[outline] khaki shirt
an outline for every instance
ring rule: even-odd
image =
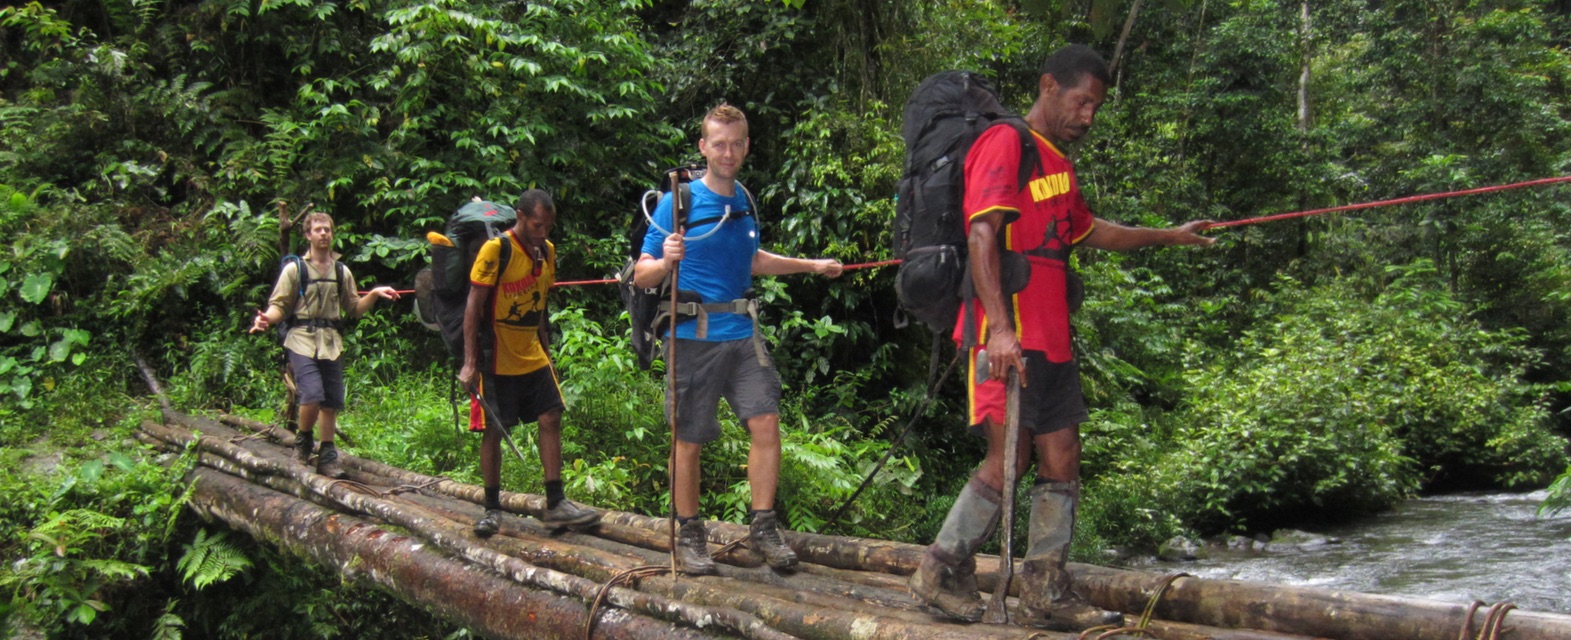
[[[284,266],[269,300],[269,307],[282,311],[287,322],[297,323],[289,331],[284,341],[284,347],[292,352],[315,359],[337,360],[342,354],[342,337],[338,331],[330,327],[313,327],[300,321],[311,319],[322,319],[333,321],[354,317],[359,295],[352,273],[345,266],[342,289],[336,292],[336,265],[330,266],[326,273],[317,271],[308,258],[301,262],[306,266],[310,279],[303,298],[300,294],[299,277],[295,262],[291,261]],[[293,317],[289,312],[293,308]]]

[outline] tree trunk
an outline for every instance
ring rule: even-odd
[[[338,568],[347,578],[367,581],[410,602],[419,602],[445,617],[490,637],[583,639],[589,609],[580,600],[524,587],[513,581],[436,552],[424,539],[394,533],[355,517],[343,515],[211,469],[199,468],[190,475],[195,486],[190,507],[273,545],[326,566]],[[596,637],[651,640],[712,638],[716,636],[616,609],[600,611],[595,624]]]
[[[1020,637],[1017,627],[947,625],[910,599],[904,590],[905,580],[920,560],[924,548],[914,544],[786,531],[783,537],[804,562],[800,572],[783,575],[759,567],[758,557],[745,547],[722,556],[721,578],[643,578],[637,588],[657,592],[665,597],[747,612],[768,625],[802,637],[955,638]],[[1457,637],[1469,607],[1431,601],[1252,583],[1183,577],[1162,592],[1150,627],[1167,638],[1272,639],[1309,636],[1326,638],[1400,640]],[[581,555],[598,577],[620,567],[659,562],[669,545],[667,519],[604,510],[602,523],[591,536],[580,534],[553,536],[532,519],[508,518],[504,540],[493,546],[544,564],[551,555]],[[365,481],[420,488],[434,495],[407,497],[407,511],[463,529],[482,498],[481,488],[407,471],[362,458],[344,456],[344,465]],[[1076,587],[1100,607],[1127,612],[1142,612],[1164,576],[1072,563]],[[1571,615],[1510,611],[1511,640],[1571,639]],[[503,492],[503,506],[516,513],[534,514],[545,508],[542,496]],[[247,446],[264,452],[246,454],[264,470],[287,461],[287,449],[250,441]],[[712,521],[708,528],[710,542],[727,545],[748,535],[746,526]],[[998,557],[978,556],[978,578],[984,591],[996,584]],[[214,436],[215,446],[234,433],[214,422],[170,413]],[[1481,629],[1489,613],[1480,609],[1472,615],[1472,630]],[[460,531],[451,537],[470,538]],[[293,438],[283,433],[286,446]]]

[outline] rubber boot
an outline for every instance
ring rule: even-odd
[[[785,544],[779,530],[777,515],[774,510],[762,510],[755,513],[750,528],[750,545],[754,551],[762,555],[769,566],[776,569],[787,569],[795,566],[798,560],[794,551]]]
[[[1001,493],[973,475],[958,496],[934,542],[928,547],[916,571],[910,578],[909,588],[913,596],[953,618],[973,622],[981,620],[985,607],[977,588],[974,553],[994,533],[1001,515]]]
[[[709,553],[705,525],[702,520],[695,518],[680,526],[678,531],[676,557],[681,572],[691,575],[711,575],[717,573],[717,568]]]
[[[1107,625],[1119,625],[1122,621],[1122,613],[1100,609],[1089,604],[1072,591],[1072,577],[1066,566],[1073,535],[1075,515],[1079,497],[1079,484],[1070,482],[1047,482],[1034,486],[1031,492],[1031,512],[1028,535],[1028,548],[1020,575],[1021,623],[1059,631],[1076,631]]]

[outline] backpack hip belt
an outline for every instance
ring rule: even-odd
[[[747,315],[753,324],[752,341],[756,356],[761,366],[768,367],[769,363],[766,350],[763,345],[759,328],[757,299],[743,298],[721,303],[678,302],[675,306],[675,314],[672,313],[672,304],[668,301],[661,301],[654,325],[659,326],[671,315],[697,318],[696,337],[701,340],[706,338],[708,333],[708,314],[713,313],[730,313]]]
[[[291,324],[294,326],[302,326],[312,330],[319,328],[331,328],[337,330],[340,328],[341,322],[337,320],[310,318],[296,318]]]

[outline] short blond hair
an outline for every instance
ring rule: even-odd
[[[746,126],[747,120],[744,112],[738,108],[727,103],[723,102],[708,111],[701,122],[701,137],[707,139],[709,123],[714,122],[718,124],[729,124],[739,122]]]
[[[302,223],[302,233],[308,233],[314,224],[318,222],[324,222],[331,228],[337,229],[333,219],[329,214],[323,212],[313,212],[306,215]]]

